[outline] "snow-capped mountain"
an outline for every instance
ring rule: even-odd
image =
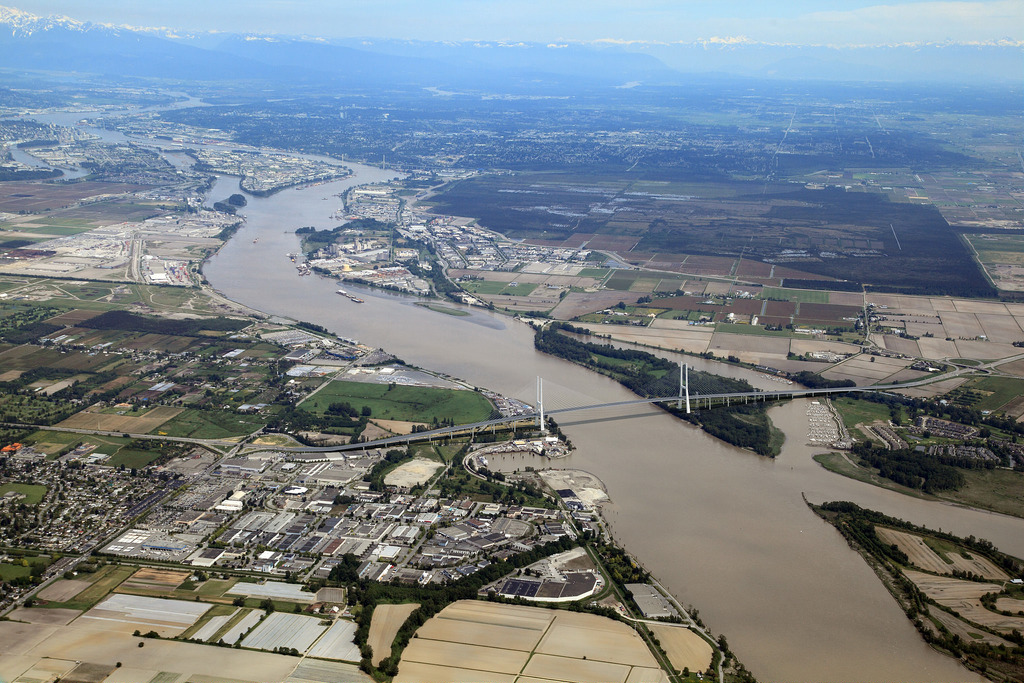
[[[239,79],[377,87],[440,85],[474,87],[537,88],[574,85],[615,86],[627,83],[668,84],[683,82],[701,73],[759,78],[861,81],[900,81],[1019,82],[1024,45],[1013,41],[994,41],[981,44],[948,43],[858,46],[768,44],[737,36],[674,44],[603,41],[559,44],[352,39],[180,32],[168,27],[143,27],[85,22],[64,16],[42,17],[7,6],[0,6],[0,69],[76,72],[110,76],[204,80]]]

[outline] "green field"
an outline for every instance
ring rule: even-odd
[[[601,279],[605,277],[612,270],[603,268],[583,268],[579,273],[579,277],[587,277]]]
[[[8,483],[0,487],[0,497],[12,491],[25,495],[21,502],[31,506],[38,505],[43,499],[47,490],[46,486],[40,485],[13,483]]]
[[[489,419],[493,409],[489,401],[481,395],[473,391],[342,381],[333,381],[300,406],[304,409],[316,413],[323,414],[331,403],[347,402],[359,411],[364,405],[370,407],[374,418],[426,423],[450,419],[456,424],[469,423]]]
[[[1024,394],[1024,379],[1008,377],[992,377],[976,378],[964,388],[988,394],[975,404],[974,408],[981,410],[996,410],[1012,400]]]
[[[93,228],[82,228],[46,225],[38,227],[20,227],[17,229],[21,232],[36,233],[44,235],[65,236],[77,234],[90,231]]]
[[[868,424],[878,420],[888,420],[890,416],[889,408],[883,404],[847,397],[833,398],[833,405],[839,412],[847,429],[852,431],[858,423]]]
[[[416,304],[435,312],[458,317],[465,317],[471,315],[469,312],[459,309],[451,308],[437,304],[429,303],[418,303]]]
[[[22,566],[18,560],[12,563],[0,563],[0,580],[5,581],[10,581],[17,578],[30,575],[31,571],[31,566]]]
[[[460,283],[462,288],[470,292],[477,293],[484,295],[496,295],[504,289],[505,289],[508,283],[497,281],[471,281]]]
[[[146,451],[144,450],[136,450],[124,448],[119,450],[107,460],[104,464],[115,467],[123,465],[128,468],[142,468],[148,465],[162,455],[161,451],[157,450]]]
[[[263,416],[213,410],[207,411],[188,409],[159,427],[159,431],[167,436],[207,439],[223,439],[247,435],[266,425],[267,421]]]
[[[765,299],[781,300],[808,303],[829,303],[829,295],[828,291],[787,289],[778,287],[764,287],[761,296]]]
[[[851,478],[913,497],[934,500],[938,499],[1018,517],[1024,517],[1024,499],[1019,495],[1024,483],[1024,473],[1004,469],[984,470],[958,470],[966,478],[966,485],[958,491],[943,491],[933,495],[903,486],[877,475],[874,470],[854,465],[839,453],[827,453],[814,456],[814,460],[830,471]]]

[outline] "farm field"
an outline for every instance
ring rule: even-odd
[[[190,626],[212,606],[206,603],[189,602],[116,593],[110,595],[79,618],[85,623],[89,620],[100,620],[108,624],[115,623],[121,624],[126,632],[155,630],[162,635],[178,635]]]
[[[37,594],[38,598],[48,601],[65,602],[70,600],[84,590],[90,585],[89,581],[81,579],[60,579],[47,586]]]
[[[450,419],[456,424],[480,421],[489,418],[493,409],[487,399],[473,391],[413,386],[378,384],[335,380],[300,405],[303,409],[318,413],[324,413],[332,402],[347,402],[357,410],[368,405],[374,418],[425,423]]]
[[[680,671],[687,667],[692,671],[705,671],[711,663],[713,651],[710,645],[694,632],[689,629],[665,625],[658,625],[650,624],[649,628],[658,639],[674,667]]]
[[[320,618],[301,615],[274,612],[264,619],[256,629],[242,640],[242,646],[262,650],[274,650],[278,648],[296,649],[301,653],[305,654],[313,644],[328,628],[320,624]]]
[[[22,676],[39,681],[53,680],[74,668],[76,660],[106,666],[113,670],[119,662],[123,665],[106,680],[110,683],[192,681],[196,683],[219,681],[262,683],[269,681],[288,681],[297,663],[297,658],[267,653],[219,648],[170,640],[150,639],[142,640],[115,629],[107,628],[108,622],[85,624],[78,620],[65,627],[0,621],[0,678],[12,681]],[[371,681],[350,664],[335,675],[320,680],[331,683],[345,681]],[[138,648],[138,642],[144,642],[146,647]]]
[[[904,574],[926,595],[940,604],[953,610],[964,618],[983,626],[994,629],[999,632],[1008,633],[1013,629],[1024,630],[1024,617],[1014,616],[1005,616],[989,610],[982,605],[980,599],[983,594],[1002,590],[1002,584],[974,582],[948,577],[940,577],[912,570],[905,570]]]
[[[159,406],[146,411],[142,416],[136,417],[84,410],[59,423],[60,427],[75,429],[86,429],[137,434],[144,434],[155,430],[182,413],[184,409],[166,406]]]
[[[373,652],[373,660],[376,665],[391,655],[391,645],[402,625],[413,611],[420,606],[414,603],[405,604],[385,604],[377,605],[374,609],[367,641]]]
[[[930,543],[920,536],[902,531],[885,527],[876,527],[876,531],[885,543],[897,545],[909,558],[912,564],[921,569],[938,574],[950,574],[954,571],[970,572],[987,579],[1002,581],[1008,580],[1008,575],[984,557],[974,556],[970,558],[964,557],[961,553],[967,551],[952,548],[941,555],[930,546],[938,543],[934,539]]]
[[[361,656],[359,648],[354,644],[354,637],[357,626],[353,621],[337,620],[306,654],[311,657],[358,662]]]
[[[54,601],[49,603],[48,607],[86,610],[92,607],[107,595],[134,572],[134,568],[117,565],[106,565],[87,578],[89,585],[69,599],[64,601]]]
[[[664,680],[656,661],[638,634],[624,624],[595,615],[472,601],[459,601],[447,607],[421,627],[404,652],[396,681],[470,681],[475,680],[512,681],[518,676],[554,681],[606,683],[610,681],[645,680]]]
[[[189,572],[144,567],[137,571],[120,585],[118,589],[126,592],[141,591],[160,593],[170,593],[189,576]]]

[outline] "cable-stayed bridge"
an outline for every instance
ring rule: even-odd
[[[271,447],[277,451],[311,454],[305,460],[332,460],[331,454],[338,454],[338,460],[348,451],[404,444],[425,439],[442,438],[450,435],[483,431],[490,427],[533,421],[544,432],[546,418],[579,412],[613,408],[623,408],[660,403],[674,404],[677,409],[687,412],[739,404],[851,393],[867,393],[909,388],[949,378],[963,372],[957,371],[940,377],[928,377],[917,381],[894,384],[859,387],[808,388],[792,386],[775,391],[767,390],[701,392],[715,383],[705,377],[716,377],[702,372],[695,378],[690,378],[688,366],[682,366],[680,370],[680,379],[677,394],[638,398],[611,402],[587,403],[593,399],[577,392],[555,385],[559,391],[553,394],[549,390],[547,404],[545,398],[545,383],[538,377],[536,383],[537,401],[533,411],[495,417],[472,423],[440,427],[410,434],[345,445],[318,447]]]

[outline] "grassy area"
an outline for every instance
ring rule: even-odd
[[[105,464],[116,467],[123,465],[128,468],[144,468],[163,454],[158,450],[136,450],[124,448],[119,450],[106,461]]]
[[[1020,495],[1024,487],[1024,473],[1001,469],[992,470],[961,470],[967,482],[960,491],[944,492],[939,496],[946,500],[1024,518],[1024,498]]]
[[[5,581],[10,581],[23,576],[29,576],[31,571],[31,566],[22,566],[19,561],[15,563],[0,563],[0,580]]]
[[[469,281],[460,283],[463,289],[470,292],[485,295],[496,295],[504,289],[505,289],[508,283],[497,281]]]
[[[42,500],[47,490],[46,486],[40,485],[13,483],[8,483],[0,487],[0,497],[10,492],[16,492],[26,497],[20,502],[31,506],[38,505]]]
[[[94,575],[90,585],[68,601],[62,602],[48,602],[45,606],[51,608],[64,608],[80,610],[87,610],[91,608],[136,571],[136,567],[117,565],[108,565],[98,570]]]
[[[986,394],[972,407],[982,410],[996,410],[1015,398],[1024,394],[1024,379],[992,376],[975,379],[966,388]]]
[[[604,278],[612,270],[603,268],[583,268],[579,273],[579,277],[586,277],[600,279]]]
[[[468,312],[460,309],[456,309],[432,303],[420,303],[419,305],[432,311],[448,315],[462,317],[472,315]]]
[[[261,416],[222,411],[204,411],[189,409],[159,427],[159,431],[169,436],[209,439],[221,439],[247,435],[266,425],[266,419]]]
[[[932,495],[900,485],[878,476],[873,470],[851,464],[841,453],[828,453],[814,456],[814,460],[830,471],[867,483],[914,497],[929,500],[937,499],[1024,518],[1024,499],[1019,495],[1024,485],[1024,473],[1001,469],[987,470],[959,470],[965,477],[967,484],[958,491],[945,491]]]
[[[888,420],[890,416],[889,408],[882,404],[872,402],[849,397],[833,398],[833,404],[840,414],[847,429],[853,431],[857,423],[871,423],[878,420]]]
[[[359,411],[364,406],[371,408],[373,418],[428,423],[434,420],[450,419],[459,424],[485,420],[491,415],[493,408],[487,399],[474,391],[342,381],[335,380],[326,386],[310,399],[301,404],[303,409],[322,414],[332,403],[347,402]]]

